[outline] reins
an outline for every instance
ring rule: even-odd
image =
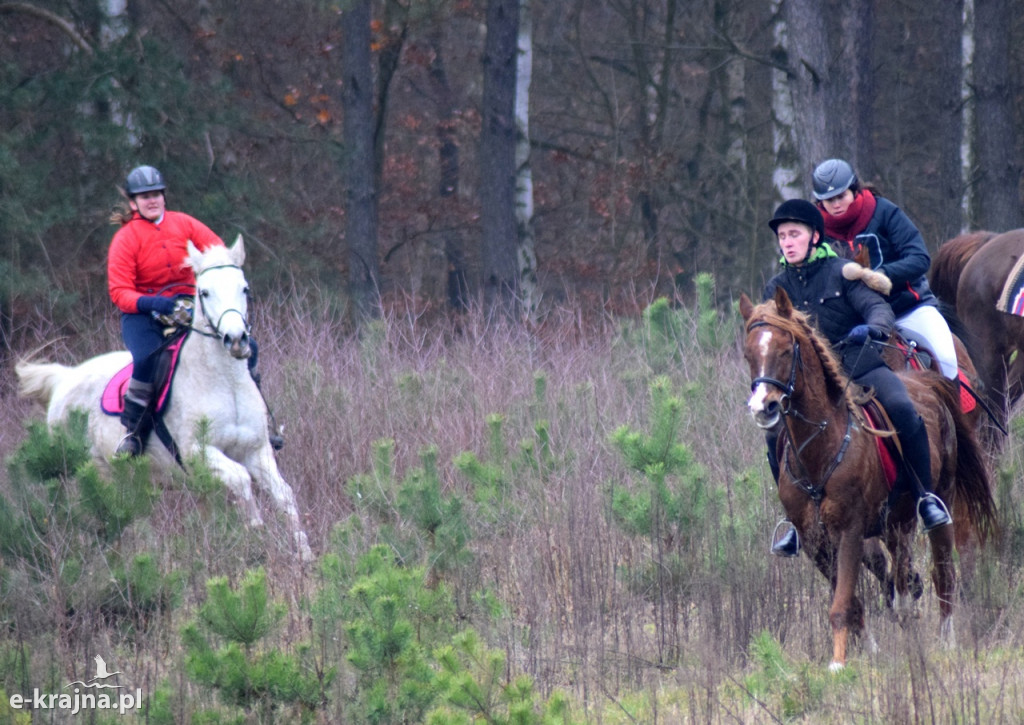
[[[760,384],[767,384],[782,390],[781,405],[786,440],[793,448],[796,462],[801,470],[801,475],[793,477],[793,483],[802,490],[818,505],[823,498],[826,484],[843,460],[852,438],[852,425],[853,415],[847,404],[846,428],[839,449],[828,465],[819,483],[814,484],[802,458],[803,451],[828,429],[829,422],[827,418],[817,422],[810,419],[790,404],[795,390],[798,370],[803,370],[800,341],[791,331],[790,334],[793,339],[792,354],[793,359],[788,382],[784,383],[779,379],[769,376],[759,376],[753,379],[751,386],[752,391]],[[791,427],[792,419],[797,419],[817,429],[803,443],[797,446]],[[783,329],[765,320],[756,320],[747,327],[747,333],[759,327],[772,327]],[[789,470],[789,457],[785,456],[785,465]],[[840,400],[845,400],[845,391]],[[848,379],[846,385],[850,384]]]

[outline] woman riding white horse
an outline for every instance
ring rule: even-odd
[[[170,399],[161,416],[183,456],[200,455],[234,495],[252,527],[262,525],[262,517],[253,496],[252,483],[265,491],[289,523],[300,558],[312,559],[306,535],[302,529],[292,489],[280,474],[267,434],[268,411],[258,387],[248,372],[249,330],[247,319],[247,283],[241,268],[245,258],[244,245],[240,236],[232,247],[214,246],[202,253],[189,242],[186,261],[196,277],[194,327],[180,350]],[[118,418],[104,414],[100,407],[101,394],[113,376],[132,361],[127,350],[97,356],[75,367],[49,363],[19,362],[16,368],[22,394],[36,398],[47,407],[47,422],[51,425],[65,420],[70,410],[77,408],[89,412],[88,432],[93,457],[102,462],[113,455],[124,433]],[[148,450],[155,467],[170,470],[178,465],[173,455],[161,445],[151,445]],[[196,432],[201,419],[209,420],[208,432],[201,440]]]

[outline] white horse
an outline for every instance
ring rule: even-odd
[[[216,246],[201,254],[190,241],[185,264],[195,270],[196,284],[193,329],[180,349],[171,396],[161,416],[186,461],[190,454],[202,454],[213,471],[233,493],[251,527],[264,523],[252,491],[253,482],[270,496],[274,505],[287,518],[300,559],[312,560],[312,553],[300,522],[293,490],[280,475],[268,436],[268,408],[248,371],[246,358],[250,355],[247,309],[248,286],[241,268],[245,254],[241,235],[231,248]],[[101,394],[112,376],[132,360],[129,351],[117,351],[94,357],[73,368],[59,364],[21,361],[16,365],[21,394],[38,399],[46,407],[48,426],[65,420],[71,409],[82,409],[89,413],[88,433],[93,457],[103,463],[113,454],[124,432],[118,417],[105,414],[100,407]],[[179,464],[154,435],[145,449],[155,469],[169,471]],[[210,420],[208,440],[197,440],[197,425],[202,418]]]

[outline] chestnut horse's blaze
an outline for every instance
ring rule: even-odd
[[[855,591],[864,552],[864,537],[876,533],[890,494],[873,435],[867,431],[841,369],[826,340],[815,331],[803,314],[794,309],[785,291],[779,288],[774,299],[756,307],[745,294],[739,306],[746,324],[744,355],[750,367],[752,386],[748,406],[755,423],[763,429],[778,429],[784,442],[779,481],[779,500],[804,541],[804,550],[831,585],[833,593],[830,615],[833,637],[832,670],[845,666],[849,638],[864,629],[864,608]],[[934,570],[932,576],[941,611],[940,630],[949,644],[955,641],[951,618],[956,582],[952,553],[955,545],[964,546],[973,534],[982,543],[995,528],[995,508],[982,452],[950,386],[941,376],[930,373],[900,373],[903,380],[928,429],[935,489],[953,510],[954,526],[938,528],[929,533]],[[912,542],[918,526],[913,496],[905,496],[895,501],[885,517],[881,536],[893,559],[891,576],[898,606],[913,601]]]

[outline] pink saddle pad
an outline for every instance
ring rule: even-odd
[[[105,387],[101,396],[101,408],[107,415],[119,415],[123,412],[124,402],[124,396],[127,390],[133,369],[133,364],[129,363],[115,374]],[[156,404],[156,411],[160,412],[164,407],[169,396],[179,352],[185,337],[181,337],[168,346],[166,351],[170,353],[170,368],[166,379],[161,387]]]

